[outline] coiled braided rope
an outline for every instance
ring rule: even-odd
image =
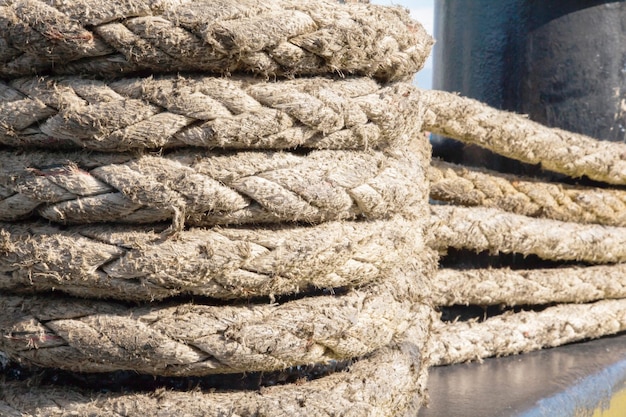
[[[142,301],[157,300],[181,294],[192,294],[224,299],[276,296],[310,291],[314,289],[360,287],[388,279],[399,265],[415,262],[426,270],[437,261],[423,245],[423,222],[395,219],[387,221],[365,222],[331,222],[311,227],[285,226],[270,228],[236,228],[192,229],[178,233],[175,238],[163,239],[159,230],[152,227],[104,226],[77,226],[65,230],[36,223],[16,224],[0,223],[0,289],[13,292],[58,290],[77,296]],[[422,293],[427,295],[428,282],[416,276],[415,285],[422,287]]]
[[[433,41],[418,23],[410,19],[407,10],[362,4],[342,5],[330,0],[278,0],[270,2],[257,0],[224,0],[216,1],[160,0],[106,1],[86,0],[73,1],[3,0],[0,9],[0,76],[5,78],[36,73],[95,74],[102,76],[117,76],[141,71],[164,72],[203,71],[221,74],[239,71],[268,75],[324,74],[335,73],[369,75],[385,80],[406,78],[420,69],[428,55]]]
[[[0,118],[4,121],[0,126],[0,144],[22,147],[30,146],[90,149],[104,151],[123,151],[134,149],[192,146],[210,148],[253,149],[288,149],[298,147],[328,149],[388,148],[396,144],[405,145],[420,130],[422,114],[418,90],[407,83],[395,83],[382,86],[367,78],[332,79],[328,78],[310,78],[273,82],[260,81],[250,77],[224,78],[179,75],[153,78],[127,78],[107,82],[77,77],[55,78],[22,78],[0,83]]]
[[[427,342],[428,326],[411,329],[405,340],[396,345],[384,348],[355,362],[347,372],[335,373],[323,378],[294,385],[269,387],[253,392],[201,392],[197,390],[183,392],[162,390],[148,394],[143,393],[123,394],[100,393],[96,395],[70,387],[58,387],[38,386],[33,380],[26,383],[6,382],[0,392],[0,411],[9,416],[55,417],[71,414],[97,416],[117,416],[138,417],[147,415],[164,416],[183,413],[188,416],[270,416],[283,415],[308,417],[313,415],[327,417],[339,414],[352,417],[373,416],[415,415],[425,397],[426,367],[421,347]]]
[[[381,283],[342,295],[307,297],[278,305],[264,304],[236,306],[212,306],[193,304],[154,305],[143,307],[131,307],[111,302],[31,296],[0,295],[0,306],[3,312],[0,322],[1,336],[0,349],[12,358],[43,366],[82,372],[104,372],[118,370],[132,370],[146,374],[183,376],[278,370],[294,366],[353,358],[366,355],[395,341],[431,309],[419,303],[421,295],[416,283],[425,270],[408,270],[404,268]]]
[[[237,224],[288,221],[318,222],[342,219],[388,217],[390,213],[404,213],[408,216],[415,205],[425,206],[427,191],[423,161],[408,148],[386,153],[371,151],[316,151],[304,155],[276,152],[213,153],[184,150],[162,155],[145,155],[137,157],[127,154],[27,152],[0,151],[0,220],[13,220],[28,217],[35,212],[48,220],[64,223],[110,222],[147,223],[173,219],[178,229],[184,223],[191,225]]]

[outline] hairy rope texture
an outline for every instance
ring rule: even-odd
[[[196,226],[294,221],[314,223],[333,220],[361,218],[373,219],[386,218],[398,213],[411,217],[424,215],[428,193],[423,161],[407,148],[384,153],[373,151],[314,151],[305,155],[279,152],[251,152],[217,153],[183,150],[161,155],[102,154],[98,153],[28,152],[0,151],[0,220],[11,221],[36,214],[51,221],[70,224],[101,222],[148,223],[173,219],[176,231],[184,224]]]
[[[166,76],[155,78],[129,78],[108,82],[76,77],[56,78],[32,77],[0,82],[0,144],[19,147],[76,148],[104,151],[122,151],[148,148],[152,149],[191,146],[209,148],[254,149],[289,149],[297,147],[324,149],[347,149],[386,148],[400,144],[405,145],[420,130],[423,111],[418,100],[420,92],[409,83],[393,83],[382,87],[373,80],[365,78],[334,79],[326,78],[311,78],[269,82],[246,78],[220,78],[201,76]]]
[[[431,308],[418,302],[419,290],[409,278],[397,274],[393,279],[362,290],[353,290],[344,295],[309,297],[280,304],[260,304],[211,306],[190,303],[136,307],[90,300],[37,297],[0,296],[0,306],[3,312],[0,322],[1,333],[0,349],[13,359],[26,363],[78,372],[107,372],[119,370],[132,370],[147,374],[171,376],[186,376],[280,370],[295,366],[349,359],[363,356],[394,342],[400,341],[405,331],[430,314]]]
[[[425,387],[427,371],[423,355],[423,349],[428,331],[428,327],[422,327],[408,333],[405,341],[393,346],[383,348],[375,353],[357,361],[345,372],[338,372],[316,380],[264,388],[257,391],[201,392],[197,390],[184,392],[160,390],[153,393],[95,393],[68,386],[40,386],[35,381],[21,382],[4,382],[0,391],[0,412],[7,417],[61,417],[70,414],[109,417],[131,417],[184,415],[191,417],[264,417],[283,416],[306,417],[314,416],[331,417],[339,415],[347,417],[390,417],[400,415],[414,416],[425,399]]]
[[[488,208],[470,208],[450,206],[432,205],[431,210],[431,224],[428,239],[431,247],[444,251],[449,247],[474,250],[478,252],[488,251],[494,253],[516,253],[524,255],[537,255],[543,259],[563,261],[581,261],[598,264],[605,263],[616,263],[626,261],[626,228],[595,225],[587,225],[544,219],[536,219]]]
[[[431,184],[430,195],[432,199],[467,206],[482,206],[502,209],[509,212],[532,217],[540,217],[575,223],[592,223],[613,226],[626,226],[626,191],[622,190],[572,186],[564,184],[546,182],[475,168],[469,168],[434,160],[428,174]]]
[[[38,224],[14,224],[0,223],[0,289],[13,292],[58,290],[77,296],[142,301],[158,300],[180,294],[194,294],[219,299],[245,299],[297,293],[318,289],[360,287],[389,279],[399,267],[404,274],[411,275],[426,295],[426,277],[436,266],[436,258],[423,244],[422,223],[395,219],[388,221],[364,222],[331,222],[311,227],[284,226],[269,228],[192,229],[163,240],[158,229],[121,226],[78,226],[64,229]]]
[[[364,4],[341,5],[331,0],[276,0],[271,2],[255,0],[144,0],[122,1],[79,0],[70,2],[61,0],[3,0],[0,5],[0,76],[6,78],[37,73],[90,74],[110,77],[142,71],[153,73],[195,71],[223,74],[237,71],[250,72],[267,76],[276,75],[355,74],[371,76],[384,80],[407,78],[420,69],[429,54],[433,41],[420,24],[410,19],[408,10]]]
[[[465,305],[506,305],[510,306],[521,305],[545,305],[553,303],[583,303],[606,299],[626,298],[626,264],[616,264],[585,267],[566,267],[543,269],[513,270],[505,268],[454,270],[456,269],[442,269],[435,273],[432,282],[432,304],[440,306]]]
[[[498,110],[472,99],[460,97],[451,93],[439,91],[425,91],[420,95],[426,110],[423,129],[486,148],[498,154],[530,164],[541,164],[543,168],[575,178],[585,176],[597,181],[621,185],[626,184],[626,144],[602,141],[583,135],[548,127],[532,121],[521,115]]]
[[[434,326],[430,350],[430,360],[432,365],[443,365],[481,359],[492,356],[500,356],[532,351],[548,347],[553,347],[590,338],[596,338],[621,332],[626,330],[626,299],[598,301],[592,304],[564,304],[551,307],[539,312],[527,311],[516,313],[508,313],[488,319],[482,322],[473,321],[465,322],[443,323]]]

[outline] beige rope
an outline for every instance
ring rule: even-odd
[[[523,116],[498,110],[474,100],[441,91],[422,91],[423,104],[427,109],[423,129],[489,149],[499,154],[530,164],[541,164],[543,168],[577,178],[585,175],[592,179],[613,184],[626,184],[626,144],[601,141],[582,135],[558,129],[550,128],[529,120]]]
[[[43,78],[30,77],[0,83],[0,120],[0,144],[22,147],[75,147],[105,151],[122,151],[132,149],[191,146],[210,148],[241,148],[288,149],[297,147],[339,149],[384,148],[406,143],[420,130],[423,111],[418,101],[419,91],[408,83],[395,83],[382,86],[367,78],[349,78],[345,79],[313,78],[266,82],[251,78],[220,78],[204,76],[170,76],[157,78],[127,78],[112,82],[92,80],[83,77]]]
[[[544,259],[565,261],[572,260],[593,263],[614,263],[626,261],[626,228],[592,225],[586,225],[543,219],[536,219],[487,208],[470,208],[450,206],[432,205],[431,210],[432,215],[429,242],[430,246],[444,251],[449,247],[475,250],[476,252],[489,251],[493,253],[516,253],[526,255],[534,254]]]
[[[28,74],[49,72],[117,76],[139,71],[164,72],[201,71],[223,74],[235,71],[243,71],[266,75],[325,74],[330,73],[372,75],[384,80],[407,77],[420,69],[428,55],[433,41],[418,23],[410,19],[407,10],[362,4],[341,5],[331,0],[277,0],[272,2],[253,0],[190,1],[184,0],[165,0],[107,1],[85,0],[72,1],[4,0],[0,9],[0,75],[4,78]]]
[[[545,182],[533,179],[504,174],[482,169],[464,167],[439,161],[433,161],[429,174],[431,185],[430,195],[432,199],[467,206],[481,206],[497,208],[514,213],[534,217],[541,217],[576,223],[594,223],[615,226],[626,226],[626,191],[622,190],[572,186],[563,184]]]
[[[76,227],[65,229],[33,223],[27,224],[0,224],[0,290],[14,292],[59,290],[76,296],[141,301],[157,300],[180,294],[192,294],[224,299],[259,297],[305,292],[317,288],[359,287],[388,278],[397,266],[413,262],[428,270],[432,270],[437,260],[423,245],[422,223],[396,219],[389,221],[365,222],[332,222],[310,227],[286,226],[267,228],[189,230],[178,233],[174,238],[162,239],[158,229],[120,226]]]
[[[508,313],[487,319],[483,322],[472,321],[468,322],[443,323],[436,325],[433,330],[430,362],[434,365],[442,365],[481,359],[492,356],[500,356],[532,351],[548,347],[556,347],[567,343],[614,334],[626,330],[626,299],[601,301],[591,304],[566,304],[550,307],[540,312],[525,311],[513,314]]]
[[[344,295],[308,297],[280,304],[257,304],[213,306],[195,304],[151,305],[143,307],[130,307],[112,302],[44,297],[24,297],[0,295],[0,332],[0,348],[8,357],[25,363],[80,372],[105,372],[119,370],[132,370],[146,374],[184,376],[278,370],[294,366],[354,358],[365,355],[401,339],[405,331],[422,319],[427,308],[419,303],[421,288],[413,281],[425,271],[406,271],[399,271],[387,281],[362,290],[352,290]]]
[[[27,217],[34,212],[49,220],[64,223],[106,222],[147,223],[174,218],[174,224],[205,225],[299,221],[315,223],[331,220],[359,218],[385,218],[394,213],[404,213],[411,217],[415,206],[425,207],[427,195],[423,161],[407,148],[385,154],[374,151],[315,151],[304,155],[276,152],[201,153],[196,150],[184,150],[160,155],[145,155],[137,157],[127,154],[28,152],[0,151],[0,220],[13,220]]]
[[[626,264],[617,264],[586,267],[565,267],[546,269],[513,270],[506,268],[457,270],[453,269],[441,269],[432,278],[432,304],[441,306],[462,305],[541,305],[553,303],[581,303],[607,299],[626,298]]]
[[[395,346],[383,348],[374,354],[355,362],[347,372],[340,372],[312,381],[264,388],[253,392],[202,392],[195,390],[184,392],[160,390],[151,394],[135,393],[125,394],[93,393],[66,386],[60,387],[40,386],[33,381],[21,382],[4,382],[0,391],[0,412],[7,416],[32,417],[57,417],[75,415],[130,417],[183,415],[191,417],[279,416],[309,417],[313,416],[328,417],[340,415],[348,417],[374,416],[378,417],[415,416],[425,399],[425,385],[427,372],[422,353],[428,328],[421,327],[403,342]]]

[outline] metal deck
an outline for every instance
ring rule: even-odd
[[[420,410],[418,417],[626,417],[626,334],[617,336],[514,356],[488,359],[481,363],[473,363],[433,368],[430,372],[428,387],[430,395],[430,407]]]

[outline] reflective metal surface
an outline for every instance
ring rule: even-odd
[[[618,336],[515,356],[488,359],[481,363],[462,364],[431,369],[428,386],[431,399],[429,408],[420,410],[418,417],[617,417],[626,417],[626,333]]]

